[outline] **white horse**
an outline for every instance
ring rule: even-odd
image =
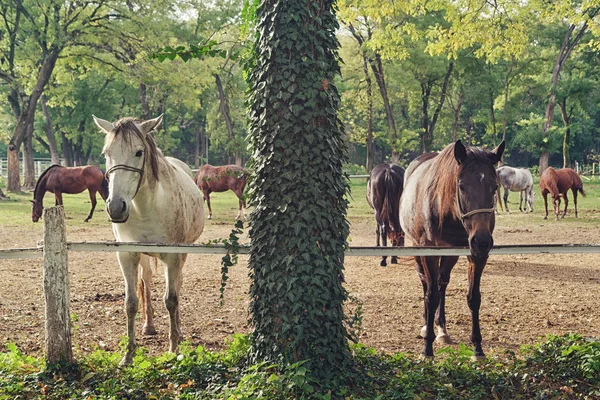
[[[202,196],[182,163],[168,160],[157,147],[150,133],[160,125],[162,116],[146,121],[139,121],[132,118],[125,118],[113,123],[94,117],[95,123],[106,135],[103,153],[105,157],[110,194],[106,201],[106,210],[113,225],[113,230],[116,240],[121,242],[182,243],[194,243],[202,233],[204,226],[204,212]],[[149,295],[151,273],[148,256],[158,257],[165,265],[166,290],[164,296],[164,302],[170,317],[170,351],[175,352],[182,337],[180,325],[179,303],[182,280],[182,270],[187,254],[117,252],[117,256],[125,281],[125,302],[128,339],[127,351],[120,365],[131,364],[136,347],[134,322],[139,302],[136,290],[138,279],[138,264],[142,264],[142,312],[144,320],[143,334],[155,334]]]
[[[503,166],[496,169],[499,181],[504,190],[504,194],[503,198],[506,211],[510,214],[508,206],[508,199],[509,191],[520,192],[519,210],[523,212],[527,212],[527,205],[532,213],[534,210],[533,206],[534,202],[533,179],[531,172],[526,168],[515,168],[507,166]],[[523,206],[523,198],[525,198],[525,203]]]

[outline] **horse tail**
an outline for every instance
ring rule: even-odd
[[[496,193],[496,196],[497,204],[499,204],[501,210],[504,211],[501,196],[501,185],[498,178],[498,185]]]
[[[385,187],[385,193],[382,208],[382,218],[385,224],[394,232],[398,234],[402,234],[399,219],[399,199],[401,194],[402,188],[403,177],[398,174],[393,168],[390,168],[385,171],[383,182]]]

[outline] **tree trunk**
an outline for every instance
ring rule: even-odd
[[[447,69],[442,86],[440,95],[440,99],[436,108],[434,115],[430,124],[429,124],[427,137],[428,141],[428,150],[430,150],[433,139],[434,132],[436,124],[445,101],[447,90],[448,83],[452,72],[454,63],[450,62]]]
[[[231,118],[227,98],[224,92],[221,80],[219,74],[213,74],[215,78],[217,88],[220,102],[220,110],[221,114],[225,121],[226,126],[228,133],[229,139],[233,141],[234,139],[234,135],[233,122]],[[240,152],[236,150],[235,155],[236,165],[241,166],[241,156]]]
[[[567,99],[565,96],[559,104],[559,108],[561,112],[562,121],[565,128],[565,131],[563,139],[563,168],[570,167],[571,162],[570,157],[569,145],[570,137],[570,122],[572,114],[573,108],[567,113],[567,107],[566,103]]]
[[[37,81],[34,89],[22,106],[16,126],[11,138],[8,152],[13,154],[8,157],[9,161],[8,168],[8,184],[7,189],[10,191],[20,191],[20,176],[18,156],[20,147],[28,132],[28,128],[32,130],[37,103],[43,92],[45,86],[50,78],[60,51],[57,47],[53,47],[46,54],[39,71]]]
[[[392,150],[392,162],[396,164],[399,160],[399,154],[396,147],[397,145],[397,135],[395,123],[391,105],[388,97],[381,57],[379,53],[375,53],[374,59],[370,59],[370,64],[380,91],[384,106],[389,132],[389,138]]]
[[[201,141],[200,128],[200,124],[196,124],[195,141],[195,147],[194,168],[198,169],[200,165],[200,153]]]
[[[497,145],[497,135],[496,120],[494,107],[495,97],[493,92],[491,88],[490,89],[489,93],[490,97],[490,104],[489,102],[491,117],[492,130],[493,140],[493,146],[496,147]]]
[[[50,154],[51,156],[52,164],[60,164],[59,154],[52,124],[51,114],[46,104],[46,100],[44,95],[40,96],[40,101],[46,124],[45,125],[45,131]]]
[[[36,183],[35,174],[35,170],[33,148],[33,126],[30,126],[24,140],[23,147],[24,177],[23,189],[30,190],[34,188]]]
[[[74,166],[73,163],[73,155],[70,141],[67,137],[64,131],[61,130],[60,133],[61,133],[62,147],[64,159],[65,166],[70,167]]]
[[[150,119],[150,109],[147,97],[147,87],[144,82],[140,82],[139,87],[140,93],[140,97],[142,112],[142,120],[146,120]]]
[[[459,90],[458,101],[457,106],[455,110],[454,116],[453,133],[453,142],[456,142],[458,137],[457,137],[459,125],[460,115],[464,99],[462,88],[462,87]]]
[[[549,131],[552,126],[553,120],[553,115],[556,103],[556,89],[560,72],[566,60],[575,46],[578,44],[586,30],[588,25],[588,20],[579,28],[579,32],[571,42],[571,37],[576,27],[574,24],[571,24],[564,38],[559,52],[554,65],[551,83],[550,93],[545,115],[545,120],[542,132],[544,140],[549,138]],[[548,162],[549,156],[548,149],[542,152],[540,159],[540,175],[548,166]],[[600,11],[600,7],[592,15],[588,15],[591,20]]]
[[[363,71],[365,75],[367,98],[367,126],[366,149],[366,170],[369,174],[373,167],[374,148],[373,137],[373,110],[372,87],[371,77],[369,73],[368,60],[366,52],[363,48],[362,54],[363,62]]]
[[[431,92],[432,86],[431,82],[423,83],[422,81],[421,85],[421,119],[422,139],[421,137],[422,145],[422,153],[425,153],[429,151],[431,145],[431,141],[429,137],[428,138],[430,132],[429,127],[429,118],[428,114],[429,106],[429,100]]]

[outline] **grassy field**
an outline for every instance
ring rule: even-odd
[[[97,198],[98,202],[94,217],[87,225],[83,221],[88,214],[91,207],[88,191],[79,194],[63,196],[65,209],[70,225],[77,226],[86,226],[98,224],[106,224],[107,220],[104,210],[104,203],[98,194]],[[32,192],[27,192],[20,194],[8,193],[9,199],[0,201],[0,223],[12,226],[19,226],[31,224],[31,206],[30,202],[33,198]],[[567,224],[594,224],[599,222],[600,216],[600,181],[589,182],[584,180],[584,188],[588,197],[578,196],[579,219],[568,218],[563,221]],[[497,222],[498,225],[515,226],[525,226],[533,224],[539,224],[544,214],[544,203],[539,191],[538,182],[534,186],[535,196],[534,213],[524,214],[520,213],[518,209],[519,193],[511,192],[509,196],[509,206],[512,213],[519,218],[503,218],[503,211]],[[373,214],[365,199],[366,193],[366,180],[362,178],[353,178],[350,182],[351,192],[349,198],[348,218],[351,222],[367,218],[372,220]],[[230,222],[230,214],[237,211],[237,199],[233,192],[211,193],[211,203],[215,222]],[[45,206],[52,206],[54,202],[54,194],[47,193],[44,200]],[[569,204],[567,218],[574,213],[572,195],[569,191]],[[549,220],[553,219],[552,205],[549,198]]]

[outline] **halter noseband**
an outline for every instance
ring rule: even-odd
[[[109,174],[117,170],[123,170],[140,173],[140,175],[134,196],[133,195],[132,200],[137,194],[141,185],[144,174],[144,170],[146,158],[146,153],[144,150],[144,155],[143,164],[141,169],[137,168],[124,164],[119,164],[115,165],[106,171],[105,176],[106,180],[109,181]]]
[[[467,218],[476,214],[483,213],[494,213],[494,212],[496,208],[494,203],[494,207],[490,208],[475,209],[466,213],[463,213],[462,208],[460,203],[459,192],[458,188],[457,187],[456,194],[456,200],[459,212],[459,216],[462,222]]]

